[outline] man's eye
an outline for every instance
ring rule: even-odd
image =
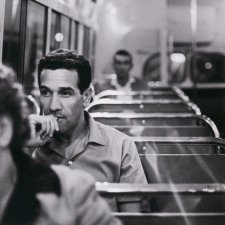
[[[66,97],[70,97],[71,95],[71,93],[67,91],[61,91],[60,94],[61,96]]]
[[[41,90],[41,95],[45,97],[49,97],[50,96],[50,92],[46,90]]]

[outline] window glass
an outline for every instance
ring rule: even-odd
[[[78,37],[78,45],[77,50],[79,54],[83,54],[83,50],[84,40],[84,26],[81,24],[79,24],[78,30],[79,28]]]
[[[20,9],[21,1],[19,0],[8,0],[6,1],[5,2],[5,16],[4,27],[3,48],[3,55],[2,59],[3,63],[11,67],[17,72],[18,72],[19,47],[19,33],[20,13]]]
[[[51,40],[50,49],[51,51],[60,48],[69,48],[70,38],[70,20],[69,18],[59,14],[60,13],[54,12],[52,12],[51,29]]]
[[[27,23],[26,34],[26,39],[25,54],[24,77],[24,87],[26,94],[31,93],[36,96],[37,95],[38,96],[37,73],[37,67],[39,59],[43,56],[44,45],[45,45],[44,31],[45,23],[44,25],[45,13],[45,7],[34,2],[30,1],[29,0],[28,5]],[[34,15],[38,15],[39,16],[34,16]]]
[[[53,11],[52,13],[51,24],[51,29],[50,46],[50,51],[51,51],[60,47],[60,45],[58,41],[56,41],[55,37],[59,38],[55,35],[60,33],[60,14],[57,14],[59,13]]]
[[[90,29],[88,27],[84,27],[84,36],[83,53],[85,57],[89,58],[89,54],[90,40]]]
[[[75,36],[74,40],[75,44],[74,42],[74,47],[77,51],[78,47],[78,39],[79,35],[78,37],[79,33],[78,35],[79,29],[79,24],[76,20],[75,22],[75,30],[74,31],[75,33],[74,38]]]
[[[62,48],[64,48],[68,49],[70,46],[69,47],[70,35],[70,21],[68,17],[62,16],[61,17],[61,39],[59,40],[60,44],[61,49]]]

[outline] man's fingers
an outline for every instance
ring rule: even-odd
[[[31,137],[33,138],[37,138],[35,137],[40,136],[41,139],[44,140],[48,138],[53,136],[54,132],[59,130],[59,128],[58,123],[55,117],[51,115],[46,116],[34,115],[30,115],[29,118],[29,120],[31,128]],[[37,130],[38,126],[40,129]]]

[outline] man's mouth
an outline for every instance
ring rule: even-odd
[[[58,122],[63,119],[64,119],[64,117],[60,115],[61,116],[54,115],[54,117]]]

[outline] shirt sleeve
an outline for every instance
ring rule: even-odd
[[[83,171],[77,170],[71,170],[67,168],[59,168],[62,166],[52,166],[59,176],[62,183],[62,195],[69,195],[70,200],[73,199],[74,205],[74,210],[76,218],[76,224],[85,225],[121,225],[121,221],[113,216],[107,204],[98,194],[95,189],[95,180],[90,175]]]
[[[133,140],[129,138],[124,141],[123,149],[122,164],[121,170],[120,183],[136,183],[147,184],[146,176],[145,175],[136,146]]]

